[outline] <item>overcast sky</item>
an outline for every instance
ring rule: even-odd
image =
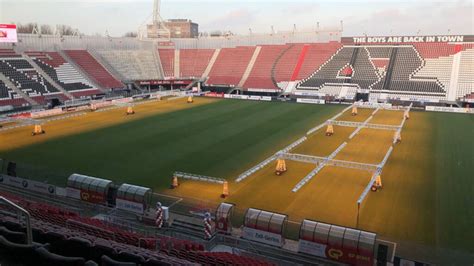
[[[164,19],[177,18],[186,18],[198,23],[201,31],[228,30],[241,34],[247,34],[250,27],[254,33],[270,32],[272,24],[276,30],[291,30],[295,23],[298,30],[315,28],[318,21],[321,27],[339,27],[339,21],[344,20],[344,36],[377,35],[409,35],[418,33],[422,35],[447,34],[449,29],[451,34],[474,34],[474,9],[472,0],[449,0],[441,1],[419,0],[343,0],[322,0],[318,1],[304,0],[195,0],[162,0],[161,14]],[[135,31],[151,15],[153,0],[0,0],[0,23],[20,23],[35,22],[52,25],[61,24],[71,25],[86,34],[105,33],[106,29],[111,36],[120,36],[129,31]]]

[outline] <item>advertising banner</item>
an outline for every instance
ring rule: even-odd
[[[95,203],[105,203],[105,199],[104,195],[101,194],[96,192],[83,190],[76,189],[68,187],[66,190],[67,197],[77,199],[88,202]]]
[[[80,197],[81,200],[93,203],[105,203],[105,198],[103,194],[92,191],[81,190]]]
[[[14,43],[18,42],[17,35],[17,28],[15,24],[0,24],[0,43]]]
[[[441,112],[456,113],[461,113],[474,114],[474,109],[468,108],[462,108],[446,107],[430,106],[426,106],[425,109],[427,111]]]
[[[143,204],[141,203],[134,202],[121,199],[117,198],[116,201],[116,208],[124,210],[129,211],[140,214],[143,214],[144,211]]]
[[[370,256],[359,254],[354,250],[336,247],[331,247],[330,245],[326,245],[314,242],[304,240],[300,239],[298,246],[298,252],[299,252],[316,256],[330,259],[341,262],[346,263],[353,265],[373,265],[374,256]]]
[[[255,229],[247,227],[243,227],[242,233],[242,237],[249,240],[266,244],[274,246],[281,247],[285,244],[284,243],[282,236],[278,234],[268,232]]]
[[[54,108],[56,109],[45,110],[36,112],[32,112],[31,115],[32,118],[37,118],[46,117],[50,116],[59,115],[63,113],[64,113],[62,109],[63,108]]]
[[[325,100],[323,99],[309,99],[301,98],[297,98],[297,103],[301,103],[318,104],[325,104]]]
[[[348,37],[342,37],[340,41],[344,44],[387,44],[420,43],[425,43],[448,42],[456,42],[460,43],[465,42],[472,42],[474,37],[473,35],[434,35],[429,36],[370,36]]]
[[[53,185],[48,184],[41,182],[36,181],[17,177],[14,177],[6,175],[0,175],[0,184],[4,184],[10,186],[37,192],[46,194],[55,195],[56,193],[56,187]]]

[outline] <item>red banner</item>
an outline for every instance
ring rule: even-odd
[[[18,41],[17,36],[17,29],[15,24],[0,24],[0,43],[15,43]]]
[[[81,190],[80,196],[81,200],[93,203],[106,203],[105,195],[104,195],[100,193],[91,191],[87,191]]]

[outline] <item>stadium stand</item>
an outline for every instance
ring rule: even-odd
[[[374,46],[344,46],[316,71],[307,78],[303,79],[298,85],[299,89],[309,89],[323,92],[336,87],[348,88],[368,90],[372,93],[384,93],[393,95],[397,97],[420,97],[424,99],[447,99],[449,90],[452,86],[452,72],[454,64],[454,56],[458,53],[465,54],[469,53],[464,46],[438,43],[428,44],[424,43],[413,45],[384,46],[380,45]],[[460,76],[458,92],[456,96],[459,99],[463,93],[461,83],[469,85],[469,81],[463,83]],[[469,68],[465,61],[460,67],[460,73]],[[464,95],[468,94],[472,90],[466,87]],[[339,94],[337,90],[331,94]],[[347,71],[349,66],[351,70]]]
[[[12,49],[0,49],[0,58],[7,57],[20,57],[22,56],[18,54]]]
[[[29,57],[33,59],[36,64],[49,76],[64,89],[69,92],[75,91],[88,90],[93,89],[93,87],[88,80],[84,77],[69,63],[64,60],[59,53],[55,52],[36,52],[25,52]]]
[[[308,78],[304,79],[300,87],[306,89],[314,89],[323,87],[325,85],[343,85],[346,81],[352,77],[352,71],[350,76],[347,76],[341,73],[342,70],[348,66],[350,66],[350,62],[352,57],[354,53],[354,47],[345,47],[340,50],[332,57],[319,69]]]
[[[126,262],[144,265],[178,265],[197,263],[208,265],[272,265],[266,262],[255,259],[223,252],[206,252],[203,245],[190,241],[171,237],[159,236],[148,237],[137,233],[125,231],[117,227],[111,226],[97,219],[82,217],[78,213],[47,204],[27,200],[11,194],[0,192],[0,196],[5,197],[26,209],[32,217],[33,238],[35,242],[34,247],[18,246],[25,240],[24,225],[15,218],[3,214],[6,209],[4,205],[0,205],[0,250],[12,250],[14,254],[22,253],[25,259],[29,261],[35,261],[30,259],[35,258],[42,262],[62,262],[73,261],[73,265],[84,265],[85,261],[89,261],[102,264],[107,263]],[[37,249],[42,247],[47,247],[46,251]],[[27,252],[32,256],[24,256]]]
[[[213,49],[180,49],[180,78],[194,78],[198,77],[200,78],[203,74],[210,61],[215,50]]]
[[[245,88],[273,89],[279,89],[273,82],[271,78],[274,63],[285,47],[284,45],[262,45],[259,55],[249,76],[243,86]]]
[[[303,62],[301,68],[297,77],[298,80],[305,78],[315,71],[335,53],[342,45],[338,42],[331,42],[327,43],[321,43],[311,44],[308,46],[308,50]]]
[[[288,81],[290,80],[293,73],[303,46],[302,44],[287,44],[282,52],[275,61],[272,71],[271,79],[276,86],[279,82]]]
[[[15,99],[17,94],[2,81],[0,79],[0,100],[2,100]]]
[[[471,46],[466,46],[467,49],[461,52],[460,65],[457,93],[457,97],[464,97],[470,99],[474,99],[474,45],[469,45]]]
[[[122,88],[123,84],[115,78],[86,50],[65,50],[66,55],[72,60],[91,78],[95,80],[98,84],[104,88],[110,89],[117,88]]]
[[[14,58],[10,59],[0,59],[0,72],[10,79],[11,82],[19,89],[26,93],[31,97],[38,96],[46,95],[54,93],[58,93],[58,90],[52,85],[31,66],[31,64],[24,59],[20,58]]]
[[[154,58],[153,51],[141,50],[101,50],[96,52],[111,66],[117,71],[127,80],[142,80],[153,79],[155,80],[163,78],[159,74],[158,67],[156,62]]]
[[[159,61],[154,50],[112,49],[95,49],[93,54],[86,50],[65,50],[66,57],[60,52],[27,52],[37,65],[55,81],[51,85],[38,73],[19,55],[13,49],[0,49],[0,58],[4,71],[18,69],[17,73],[6,75],[16,86],[21,75],[35,83],[30,90],[20,89],[42,104],[43,96],[56,95],[60,98],[66,98],[53,87],[57,84],[75,97],[79,97],[100,94],[101,90],[93,90],[93,83],[102,88],[123,88],[123,84],[112,75],[129,81],[138,80],[158,80],[164,78],[186,78],[207,77],[206,85],[223,86],[238,86],[248,91],[263,92],[267,88],[272,94],[281,91],[286,95],[292,93],[296,83],[296,90],[309,91],[320,96],[327,95],[342,98],[353,99],[358,91],[369,92],[375,97],[395,97],[415,99],[454,100],[472,97],[474,88],[472,64],[474,47],[472,43],[420,43],[343,45],[339,40],[322,43],[295,43],[229,47],[217,49],[201,48],[157,48]],[[22,96],[11,94],[9,99],[17,99]],[[79,66],[82,71],[77,71],[75,67]],[[77,64],[67,63],[69,59]],[[3,88],[3,96],[8,89]],[[163,69],[164,77],[160,76]]]
[[[220,53],[209,74],[209,78],[206,83],[216,85],[227,85],[236,86],[241,79],[249,63],[254,51],[256,47],[237,47],[235,48],[223,48]]]
[[[174,60],[175,50],[173,49],[158,49],[158,51],[160,58],[165,77],[174,77]]]

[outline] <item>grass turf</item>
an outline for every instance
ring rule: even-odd
[[[311,127],[322,122],[343,108],[339,106],[325,106],[294,104],[267,103],[233,100],[220,100],[197,98],[195,104],[189,105],[182,99],[173,103],[165,102],[150,104],[145,107],[136,106],[137,115],[130,117],[125,116],[122,109],[99,113],[92,113],[67,120],[54,122],[45,125],[46,135],[30,137],[31,128],[23,128],[0,133],[0,158],[7,158],[18,162],[20,176],[22,169],[21,165],[32,165],[59,173],[40,177],[51,183],[64,185],[68,174],[75,172],[114,180],[118,182],[127,182],[151,187],[157,190],[166,188],[174,171],[182,171],[231,179],[301,136]],[[35,174],[40,174],[41,170],[35,169]],[[150,113],[146,116],[142,115],[145,111]]]
[[[252,102],[245,101],[196,99],[196,104],[190,106],[180,102],[165,102],[136,107],[137,116],[124,118],[122,110],[93,114],[47,124],[47,134],[38,138],[29,137],[30,129],[20,129],[0,133],[0,157],[12,159],[32,165],[41,165],[46,169],[67,173],[77,172],[162,189],[168,186],[171,173],[176,170],[216,176],[230,179],[300,137],[308,129],[325,120],[338,111],[342,107]],[[384,186],[382,192],[370,193],[361,208],[360,227],[401,243],[413,243],[438,249],[454,249],[463,252],[474,252],[471,242],[474,237],[473,189],[472,168],[474,161],[474,146],[471,139],[474,134],[474,117],[469,115],[420,112],[413,112],[402,133],[402,143],[396,147],[382,174]],[[239,185],[231,185],[231,196],[228,200],[237,203],[239,208],[256,207],[288,213],[292,219],[306,218],[354,227],[355,201],[369,177],[357,171],[327,167],[295,195],[288,191],[315,166],[307,164],[289,164],[289,171],[279,178],[274,175],[274,164],[270,165]],[[362,130],[339,155],[346,159],[378,163],[388,147],[381,147],[373,140],[390,141],[394,134],[376,133],[371,130]],[[324,128],[311,136],[306,142],[291,152],[325,156],[345,140],[350,133],[336,129],[335,135],[330,138],[323,137]],[[185,181],[178,189],[168,193],[178,195],[185,195],[198,200],[219,201],[220,187]],[[370,123],[398,124],[401,120],[400,112],[380,111]],[[371,114],[360,107],[359,116],[351,117],[350,110],[343,115],[348,120],[364,121]],[[64,185],[66,175],[47,180],[53,183]]]

